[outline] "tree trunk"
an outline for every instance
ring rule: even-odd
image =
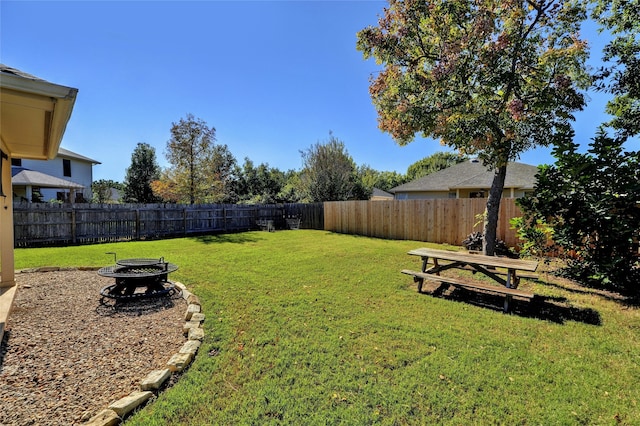
[[[484,223],[483,254],[491,256],[495,256],[495,249],[497,238],[497,226],[499,215],[500,204],[505,182],[507,168],[506,164],[495,170],[494,177],[487,201],[485,218]]]

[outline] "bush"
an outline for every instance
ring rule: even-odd
[[[469,251],[482,251],[483,247],[483,243],[484,235],[480,232],[473,232],[468,235],[466,239],[461,242]],[[495,254],[498,255],[512,257],[518,257],[507,247],[506,243],[502,240],[496,240]]]
[[[636,245],[640,225],[640,152],[623,152],[623,140],[613,139],[601,132],[593,141],[587,153],[577,153],[578,144],[568,141],[556,147],[553,152],[556,162],[553,166],[541,166],[537,176],[537,184],[534,193],[517,201],[529,223],[547,222],[553,228],[553,240],[563,252],[572,255],[568,259],[564,275],[588,286],[608,288],[632,295],[640,296],[640,262]]]

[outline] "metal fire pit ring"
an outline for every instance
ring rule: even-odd
[[[140,259],[125,259],[117,261],[116,265],[107,266],[98,270],[98,274],[105,277],[115,278],[115,284],[104,287],[100,292],[103,297],[119,300],[133,300],[143,298],[156,297],[174,293],[177,291],[174,284],[168,281],[168,274],[178,269],[177,265],[171,263],[165,262],[163,258],[157,259],[150,259],[142,258]]]

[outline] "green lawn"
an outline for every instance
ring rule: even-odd
[[[439,297],[418,294],[411,278],[399,272],[404,268],[419,268],[419,259],[405,253],[420,246],[437,246],[415,241],[392,241],[303,230],[270,233],[262,232],[145,242],[134,242],[77,247],[16,250],[16,269],[39,266],[104,266],[114,260],[104,252],[116,251],[119,257],[164,257],[181,268],[170,277],[184,283],[200,298],[206,316],[206,338],[194,363],[174,386],[159,396],[158,400],[129,419],[127,425],[330,424],[542,424],[640,424],[640,311],[612,298],[566,284],[526,281],[520,285],[546,297],[545,301],[534,306],[524,302],[514,305],[515,313],[503,314],[501,299],[477,298],[471,293],[457,292]]]

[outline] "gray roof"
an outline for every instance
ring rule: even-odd
[[[46,81],[42,79],[35,76],[22,71],[4,64],[0,63],[0,73],[10,74],[19,77],[37,81]]]
[[[390,193],[380,189],[374,187],[372,191],[372,197],[384,197],[393,198],[393,194]]]
[[[102,164],[96,160],[81,155],[61,147],[60,147],[58,151],[58,156],[60,157],[64,157],[71,158],[88,162],[95,164]]]
[[[81,189],[85,187],[77,183],[62,179],[36,171],[14,166],[12,169],[12,186],[33,186],[54,188],[77,189]]]
[[[392,193],[404,192],[449,191],[459,189],[491,188],[494,172],[487,169],[480,161],[470,160],[455,165],[391,189]],[[538,171],[537,166],[514,162],[508,162],[507,171],[504,188],[527,189],[533,189],[536,182],[535,176]]]

